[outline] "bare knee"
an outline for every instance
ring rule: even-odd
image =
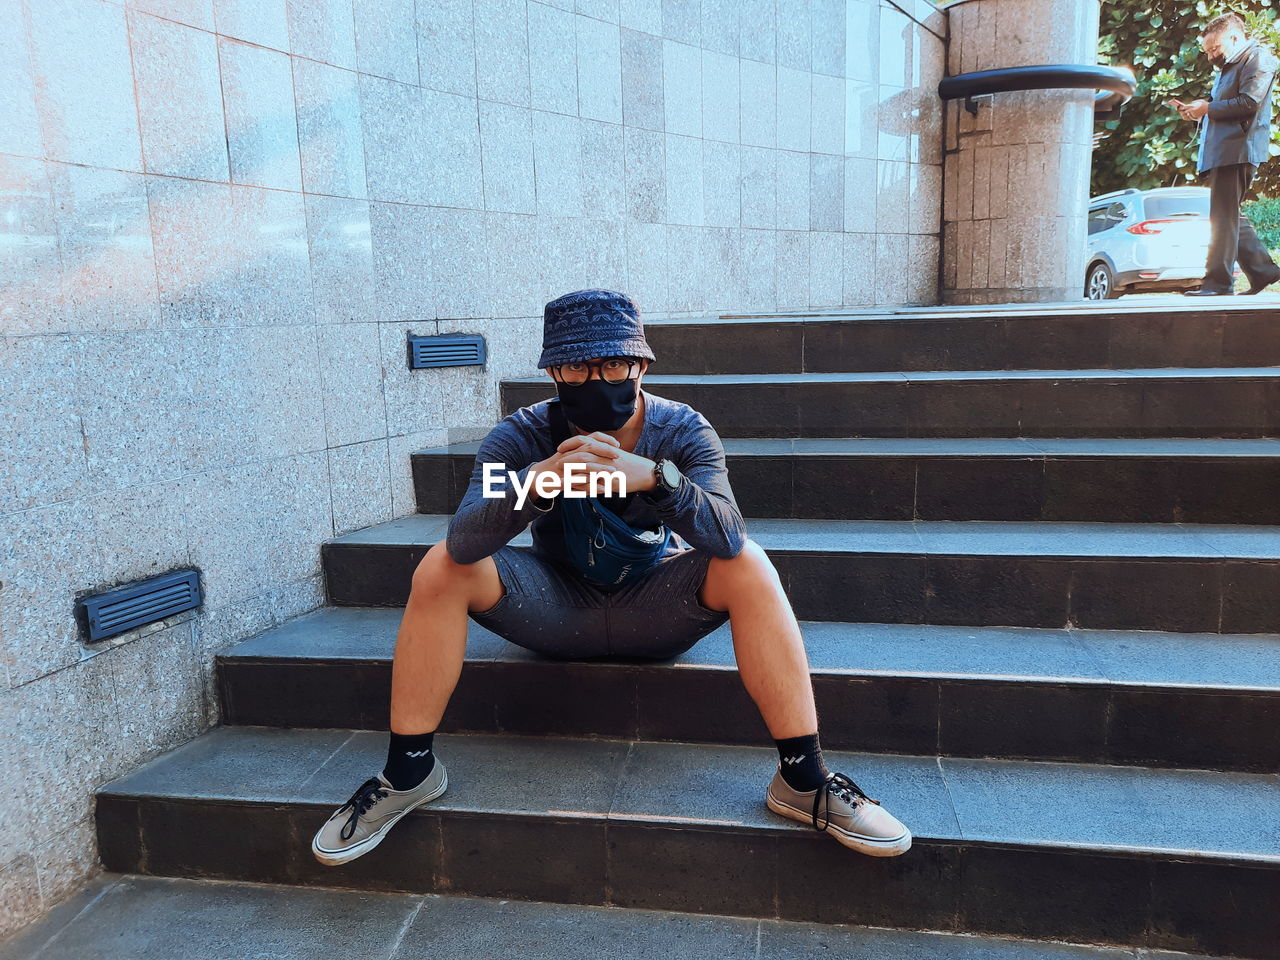
[[[409,601],[411,607],[429,598],[449,594],[464,597],[469,610],[480,610],[490,608],[505,592],[493,557],[485,557],[471,564],[457,563],[447,551],[444,540],[433,545],[415,568]]]
[[[412,592],[433,593],[463,583],[475,576],[477,564],[466,565],[457,563],[447,551],[444,541],[440,541],[431,546],[415,568],[412,579]]]
[[[751,594],[759,594],[762,585],[775,585],[780,588],[781,581],[776,569],[762,547],[751,538],[747,538],[741,551],[731,558],[713,557],[709,564],[701,595],[704,604],[714,609],[726,609],[728,603],[745,592]]]
[[[755,541],[749,537],[744,540],[743,549],[732,558],[713,557],[710,563],[710,567],[717,567],[724,571],[724,575],[736,579],[742,578],[777,577],[777,571],[764,549]]]

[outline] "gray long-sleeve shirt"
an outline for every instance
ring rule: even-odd
[[[673,531],[663,556],[698,548],[718,557],[730,558],[740,552],[747,537],[745,523],[730,487],[722,442],[706,417],[686,404],[658,396],[641,389],[645,404],[644,426],[632,453],[654,460],[672,459],[685,479],[675,492],[647,491],[630,493],[619,515],[634,526],[653,528],[663,522]],[[496,552],[532,523],[533,552],[558,560],[564,559],[563,531],[558,509],[559,497],[552,497],[548,507],[535,505],[536,489],[531,487],[523,507],[516,509],[517,495],[505,472],[515,470],[523,488],[530,467],[555,453],[548,426],[548,399],[516,410],[499,421],[480,443],[467,490],[447,529],[446,548],[456,563],[473,563]],[[492,484],[503,496],[484,497],[484,463],[501,463],[501,482]]]

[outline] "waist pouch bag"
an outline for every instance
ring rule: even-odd
[[[636,578],[658,562],[666,548],[671,536],[671,530],[661,523],[656,530],[634,527],[593,497],[570,497],[562,495],[558,496],[567,562],[586,579],[600,586],[619,586]],[[557,446],[570,435],[557,400],[548,404],[553,446]]]

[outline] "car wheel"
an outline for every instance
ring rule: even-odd
[[[1086,273],[1085,298],[1092,300],[1114,299],[1120,296],[1120,292],[1115,288],[1113,273],[1106,263],[1099,262],[1092,265]]]

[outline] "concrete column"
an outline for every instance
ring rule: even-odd
[[[951,101],[946,108],[944,145],[943,300],[952,303],[1046,302],[1081,298],[1093,124],[1093,91],[1048,90],[1004,93],[979,98],[976,117],[964,109],[964,101]],[[1099,18],[1098,0],[962,0],[949,8],[948,75],[1006,67],[1060,63],[1095,64]]]

